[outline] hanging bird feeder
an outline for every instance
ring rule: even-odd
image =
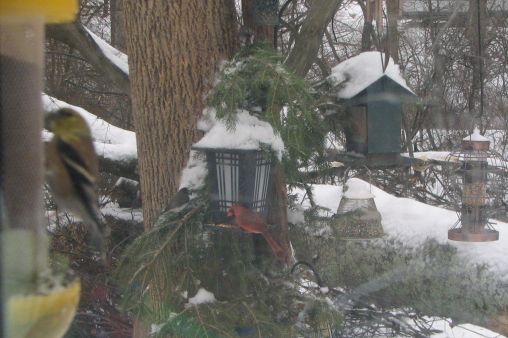
[[[499,233],[493,227],[489,219],[497,212],[504,209],[506,182],[505,177],[507,170],[506,163],[500,155],[490,150],[490,141],[479,133],[479,129],[475,129],[472,135],[468,136],[462,140],[461,149],[450,153],[446,160],[451,171],[446,178],[446,194],[456,205],[458,212],[458,220],[448,232],[449,240],[476,242],[495,241],[499,239]]]
[[[206,157],[208,172],[208,185],[210,196],[210,201],[213,221],[217,223],[226,222],[228,218],[227,213],[228,209],[234,204],[240,204],[245,206],[254,211],[265,219],[267,214],[268,208],[267,193],[271,184],[271,176],[274,163],[272,156],[260,150],[247,150],[202,148],[194,147],[194,149],[204,152]]]
[[[374,196],[371,191],[371,187],[368,183],[356,178],[350,178],[345,184],[344,189],[344,193],[340,202],[334,222],[334,227],[340,239],[368,239],[382,237],[384,233],[381,222],[381,216],[377,208],[374,200]]]
[[[273,186],[272,181],[273,169],[278,158],[280,160],[284,146],[279,136],[275,134],[270,124],[251,115],[246,111],[239,111],[235,128],[231,129],[222,121],[216,121],[203,138],[193,146],[193,149],[205,154],[208,172],[208,186],[212,218],[215,223],[226,223],[228,219],[227,214],[228,209],[234,204],[240,204],[256,212],[266,221],[269,204],[268,195]]]

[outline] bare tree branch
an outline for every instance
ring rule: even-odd
[[[305,76],[315,61],[321,44],[323,35],[326,29],[328,24],[342,2],[342,0],[314,0],[311,3],[301,29],[295,40],[295,44],[290,53],[286,61],[286,65],[298,75]]]
[[[78,23],[71,23],[67,24],[46,25],[46,36],[61,42],[79,51],[85,59],[99,71],[111,79],[121,90],[127,94],[130,94],[130,84],[128,75],[115,65],[111,60],[107,58],[94,40],[82,25]]]

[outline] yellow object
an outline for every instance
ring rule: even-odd
[[[0,0],[0,16],[43,16],[46,23],[59,23],[73,21],[78,10],[78,4],[77,0]]]
[[[11,296],[8,300],[7,317],[8,329],[7,338],[59,338],[63,336],[69,327],[75,315],[79,300],[80,290],[80,281],[75,281],[65,288],[60,288],[45,294],[35,294],[23,296]]]

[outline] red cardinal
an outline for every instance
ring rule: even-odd
[[[238,204],[233,204],[229,209],[227,215],[229,217],[234,216],[236,220],[236,224],[244,230],[249,233],[261,234],[265,239],[272,250],[275,256],[282,260],[282,261],[286,261],[287,255],[286,257],[285,251],[274,239],[269,232],[266,225],[259,215],[254,212],[253,211]]]

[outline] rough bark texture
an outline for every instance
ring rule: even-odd
[[[111,29],[111,42],[112,46],[121,51],[125,53],[127,49],[123,25],[124,18],[123,5],[124,0],[110,0],[110,7]]]
[[[399,8],[400,5],[399,0],[386,0],[387,12],[387,41],[389,53],[392,58],[396,64],[399,64],[399,35],[398,30]]]
[[[211,86],[218,62],[222,59],[231,57],[236,47],[234,42],[236,37],[233,0],[176,0],[172,1],[160,0],[144,1],[130,0],[124,2],[125,24],[129,62],[135,130],[137,134],[137,140],[139,167],[145,228],[149,229],[178,188],[179,184],[180,174],[188,158],[190,147],[197,137],[196,124],[204,106],[203,96]]]
[[[296,38],[294,46],[286,61],[286,65],[293,71],[301,76],[305,76],[316,59],[321,43],[324,32],[328,24],[342,2],[342,0],[313,0],[308,11],[299,33]]]
[[[472,68],[472,84],[468,100],[468,105],[470,116],[480,118],[481,111],[479,111],[481,83],[483,80],[483,54],[486,53],[485,48],[486,44],[484,42],[486,39],[486,10],[487,2],[482,0],[469,0],[469,20],[468,35],[471,45],[471,54],[470,56]]]

